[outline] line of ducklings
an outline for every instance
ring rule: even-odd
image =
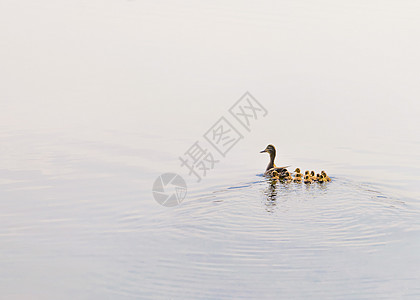
[[[317,174],[313,171],[306,170],[304,176],[301,172],[299,168],[296,168],[294,172],[295,176],[293,177],[291,173],[288,171],[286,171],[285,176],[280,177],[277,171],[273,171],[271,179],[274,180],[278,180],[282,182],[290,182],[301,183],[310,184],[316,182],[320,183],[329,182],[331,181],[331,178],[324,172],[326,171],[321,171],[321,174]]]

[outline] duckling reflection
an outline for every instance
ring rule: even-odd
[[[266,197],[268,202],[272,202],[276,200],[277,194],[277,185],[278,179],[269,178],[271,179],[267,180],[269,183],[269,184],[267,188],[264,193],[265,193]]]

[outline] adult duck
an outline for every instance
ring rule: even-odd
[[[276,166],[274,162],[276,154],[276,150],[274,146],[270,144],[263,150],[259,153],[265,153],[265,152],[269,153],[270,156],[270,160],[268,165],[264,174],[266,176],[273,176],[273,171],[275,171],[277,172],[279,177],[286,177],[287,175],[287,167],[276,167]]]

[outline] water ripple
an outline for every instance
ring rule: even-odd
[[[147,263],[136,258],[125,257],[123,264],[134,263],[126,277],[118,280],[119,285],[102,287],[112,293],[134,297],[141,291],[165,298],[173,295],[197,298],[228,298],[233,296],[242,298],[273,297],[279,292],[278,280],[282,281],[281,290],[288,290],[287,286],[296,287],[292,281],[308,276],[315,280],[323,280],[326,285],[344,285],[343,276],[332,271],[331,260],[342,267],[348,264],[349,272],[353,272],[343,253],[352,254],[352,260],[365,259],[371,255],[382,255],[386,249],[397,247],[401,242],[401,237],[410,227],[411,217],[415,215],[404,202],[382,193],[369,184],[362,184],[334,177],[333,182],[325,185],[281,184],[272,185],[260,177],[256,180],[229,185],[192,191],[194,197],[169,212],[165,210],[153,216],[153,227],[139,233],[142,237],[135,237],[140,243],[135,245],[135,251],[145,254],[154,252],[155,261]],[[360,296],[369,291],[373,291],[378,283],[370,275],[363,280],[358,280]],[[267,285],[255,288],[250,282],[271,275],[276,277],[274,281],[266,281]],[[137,221],[134,214],[122,216],[120,221],[128,226]],[[302,297],[323,296],[323,290],[314,290],[314,295],[302,293]],[[344,297],[335,288],[335,297]],[[112,282],[116,278],[108,278],[104,282]],[[382,284],[390,279],[382,278]],[[313,273],[314,268],[318,270],[317,274]],[[337,274],[333,279],[330,274]]]

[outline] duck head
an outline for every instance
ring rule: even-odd
[[[265,153],[265,152],[269,153],[270,157],[270,161],[267,167],[267,171],[268,170],[274,167],[275,167],[274,160],[276,155],[276,151],[274,146],[270,144],[263,150],[259,152],[261,153]]]
[[[273,145],[269,144],[264,150],[260,151],[260,153],[264,153],[266,152],[270,154],[271,157],[271,154],[274,154],[275,157],[276,152],[275,147]]]

